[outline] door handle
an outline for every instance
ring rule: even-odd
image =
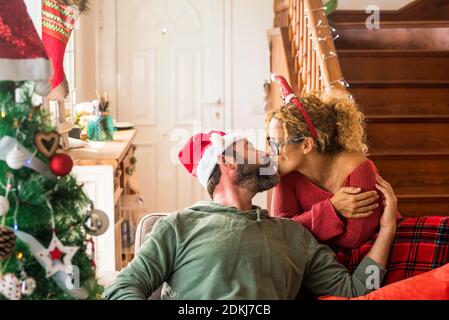
[[[219,99],[215,100],[208,100],[202,101],[202,104],[211,105],[220,106],[222,105],[222,101],[220,97]]]

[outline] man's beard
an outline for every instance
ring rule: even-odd
[[[276,169],[270,161],[266,164],[238,164],[237,171],[237,177],[234,184],[242,187],[256,193],[262,192],[270,189],[277,185],[279,182],[280,177]]]

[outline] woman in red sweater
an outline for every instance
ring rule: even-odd
[[[366,157],[368,148],[365,142],[364,117],[354,100],[344,92],[331,91],[322,96],[308,95],[301,98],[289,97],[290,103],[269,113],[266,119],[267,140],[272,153],[277,160],[281,181],[273,192],[271,212],[273,216],[290,218],[302,224],[311,231],[318,240],[328,244],[334,248],[341,262],[351,269],[368,251],[378,230],[379,221],[383,208],[382,194],[376,188],[379,173],[374,163]],[[449,229],[449,218],[438,217],[403,219],[398,211],[397,217],[400,222],[390,258],[390,276],[386,281],[390,283],[429,270],[449,262],[449,232],[440,232]],[[421,250],[420,242],[430,245]]]
[[[363,114],[359,111],[355,103],[346,97],[344,93],[333,92],[322,100],[316,96],[305,96],[300,100],[314,124],[318,139],[313,138],[296,105],[292,104],[276,109],[267,116],[267,131],[269,135],[268,141],[274,155],[277,156],[279,172],[282,176],[280,184],[274,189],[271,209],[274,216],[291,218],[307,227],[319,241],[326,242],[342,248],[357,248],[368,240],[376,233],[382,211],[381,193],[376,192],[376,176],[378,172],[374,164],[365,157],[367,148],[364,142]]]

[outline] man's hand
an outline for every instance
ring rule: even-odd
[[[361,188],[347,187],[342,187],[337,192],[330,200],[336,211],[342,216],[349,219],[358,219],[365,218],[373,214],[374,210],[379,206],[376,202],[379,197],[376,191],[371,191],[360,194]]]
[[[385,208],[380,220],[380,229],[377,238],[368,254],[369,257],[380,265],[385,268],[387,264],[389,254],[391,246],[394,241],[396,230],[396,221],[397,199],[390,184],[384,180],[379,176],[377,176],[377,181],[376,188],[382,192],[385,198],[384,205]]]
[[[376,179],[377,183],[376,188],[382,192],[384,196],[384,211],[382,217],[381,215],[380,224],[381,228],[396,229],[396,219],[397,203],[397,199],[393,190],[390,184],[384,180],[377,174]]]

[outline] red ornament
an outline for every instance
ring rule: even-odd
[[[52,157],[50,160],[49,166],[51,171],[57,176],[64,176],[68,174],[69,174],[72,169],[73,165],[73,161],[70,156],[67,155],[67,154],[61,153]]]

